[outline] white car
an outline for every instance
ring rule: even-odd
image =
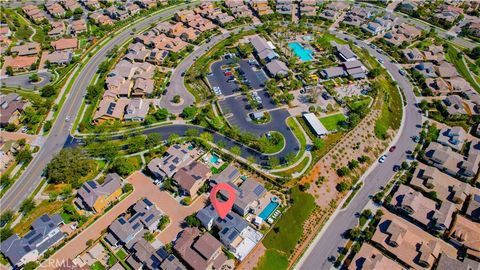
[[[387,157],[387,155],[382,155],[379,160],[379,163],[384,163]]]

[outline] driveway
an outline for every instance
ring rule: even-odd
[[[21,87],[21,88],[30,90],[39,89],[48,84],[51,80],[53,76],[50,72],[46,71],[42,71],[37,73],[41,80],[39,82],[35,83],[30,82],[29,77],[33,74],[31,73],[12,76],[4,76],[0,77],[2,86],[11,87]]]
[[[193,204],[187,207],[179,204],[168,192],[162,191],[156,186],[152,182],[149,178],[140,172],[135,172],[126,180],[134,186],[134,191],[126,198],[116,205],[91,225],[74,238],[49,258],[49,261],[60,262],[70,259],[72,260],[82,252],[87,249],[87,241],[91,239],[97,239],[101,236],[103,231],[120,215],[126,212],[128,208],[142,198],[147,198],[151,201],[163,212],[170,217],[171,222],[169,226],[156,237],[164,243],[175,240],[178,234],[184,227],[182,222],[184,218],[198,211],[204,207],[206,202],[206,196],[204,195],[196,199]],[[50,267],[46,261],[40,268],[43,269],[52,269],[55,267]]]

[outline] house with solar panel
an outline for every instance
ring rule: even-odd
[[[122,178],[116,173],[111,173],[106,175],[104,182],[100,184],[95,180],[88,181],[83,184],[77,192],[77,196],[75,200],[75,204],[81,209],[88,211],[101,212],[108,206],[119,198],[122,193]]]
[[[142,238],[147,231],[154,232],[157,228],[160,218],[163,214],[152,202],[145,198],[140,200],[131,207],[126,215],[121,216],[118,218],[109,226],[107,236],[106,234],[105,239],[111,246],[123,246],[130,251],[137,241]]]
[[[228,213],[224,219],[220,218],[211,204],[198,212],[196,216],[204,227],[210,230],[214,227],[218,229],[219,233],[218,233],[220,240],[225,247],[227,247],[229,251],[233,253],[236,258],[241,261],[250,253],[261,239],[263,235],[252,227],[239,215],[233,212]]]
[[[55,245],[65,237],[64,233],[60,229],[60,225],[64,224],[64,222],[60,215],[56,214],[52,216],[45,214],[34,221],[31,226],[31,230],[23,237],[19,237],[16,233],[0,244],[0,251],[8,260],[14,268],[20,267],[31,261],[38,261],[41,256],[51,247]]]
[[[155,179],[162,180],[167,177],[172,177],[179,169],[188,165],[194,160],[189,153],[187,146],[177,144],[170,147],[161,158],[155,158],[150,161],[147,166],[148,169]]]
[[[246,180],[242,182],[239,186],[233,183],[228,183],[236,190],[236,199],[232,208],[232,210],[239,214],[239,215],[244,216],[249,213],[253,213],[254,209],[259,205],[259,200],[265,196],[266,190],[264,186],[251,178],[247,178]],[[228,194],[225,190],[221,190],[220,193],[223,197],[228,198]]]

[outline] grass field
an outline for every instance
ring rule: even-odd
[[[275,224],[274,228],[268,233],[263,241],[264,246],[271,251],[273,250],[279,252],[287,257],[291,255],[294,250],[303,233],[303,227],[302,225],[306,219],[310,216],[315,207],[314,197],[310,194],[300,191],[298,187],[294,187],[291,191],[291,198],[293,202],[291,206],[283,214],[280,220]]]
[[[285,144],[285,139],[283,135],[279,132],[275,131],[271,131],[270,133],[272,137],[279,141],[278,142],[278,143],[270,145],[269,146],[265,148],[263,152],[266,154],[271,154],[276,153],[280,151],[284,148]]]
[[[21,219],[20,222],[13,227],[13,232],[18,234],[22,236],[27,233],[30,229],[30,227],[34,220],[35,220],[44,214],[50,214],[58,213],[62,207],[64,202],[60,201],[48,202],[50,201],[46,200],[37,205],[34,210]]]
[[[303,168],[309,164],[309,157],[307,156],[299,163],[295,166],[289,169],[282,171],[274,173],[276,175],[283,177],[291,176],[295,173],[297,172],[301,172]]]
[[[254,269],[259,270],[274,270],[287,269],[288,265],[288,258],[285,256],[274,250],[267,250],[265,254],[260,260],[258,264]]]
[[[331,115],[321,118],[320,117],[320,122],[324,125],[327,130],[331,131],[336,130],[340,128],[339,123],[346,120],[347,119],[342,112],[338,114]]]

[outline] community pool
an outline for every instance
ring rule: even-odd
[[[263,210],[259,215],[259,217],[266,221],[271,214],[276,210],[279,205],[279,203],[277,202],[271,201]]]
[[[288,46],[293,50],[297,57],[299,57],[302,62],[309,61],[313,60],[314,59],[312,55],[312,50],[305,49],[299,42],[293,42],[288,44]]]

